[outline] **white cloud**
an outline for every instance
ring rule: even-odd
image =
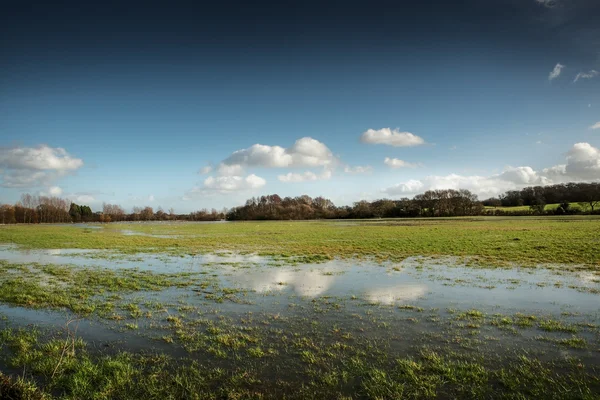
[[[559,77],[562,71],[562,70],[565,66],[559,63],[557,63],[553,70],[550,73],[548,77],[548,80],[553,80]]]
[[[217,169],[217,175],[222,176],[239,176],[243,175],[244,171],[244,169],[241,165],[237,164],[228,165],[223,163],[220,163]]]
[[[312,181],[321,180],[326,180],[331,178],[332,174],[331,170],[326,170],[318,175],[310,171],[306,171],[303,173],[290,173],[283,175],[279,175],[278,178],[279,181],[287,183],[292,183]]]
[[[566,173],[566,164],[560,164],[562,165],[558,165],[548,168],[546,168],[542,170],[542,174],[546,176],[550,179],[551,179],[564,176]]]
[[[284,148],[280,146],[272,146],[259,144],[255,144],[248,148],[236,151],[220,163],[225,166],[254,167],[281,168],[331,166],[336,161],[333,155],[326,145],[315,139],[308,137],[299,138],[290,148]]]
[[[383,192],[389,195],[415,194],[419,192],[423,189],[424,185],[421,181],[417,180],[409,180],[409,181],[402,183],[396,185],[383,190]]]
[[[153,195],[149,195],[148,197],[148,201],[150,202],[154,202],[155,200],[155,196]]]
[[[596,129],[600,129],[600,121],[598,122],[597,122],[591,126],[590,127],[589,129],[595,130]]]
[[[245,177],[241,176],[210,176],[205,179],[202,187],[195,187],[187,193],[182,199],[185,200],[190,200],[195,195],[222,194],[230,194],[236,192],[248,191],[262,187],[266,184],[266,180],[258,176],[252,174]]]
[[[599,75],[598,71],[594,70],[590,70],[589,72],[581,72],[576,75],[573,82],[577,82],[580,79],[590,79],[595,77]]]
[[[318,179],[317,175],[311,171],[307,171],[303,173],[289,173],[284,175],[280,175],[278,176],[278,180],[282,182],[297,182],[314,181]]]
[[[567,154],[567,163],[565,167],[565,174],[570,178],[578,180],[595,180],[600,179],[600,149],[593,146],[588,143],[576,143]]]
[[[213,171],[213,167],[211,165],[207,165],[207,166],[201,168],[198,173],[201,175],[205,175],[211,173]]]
[[[495,179],[499,179],[505,181],[515,183],[515,184],[532,185],[541,183],[541,177],[531,167],[527,166],[522,166],[520,167],[508,167],[499,175],[492,176],[491,178]]]
[[[82,195],[76,195],[73,197],[75,202],[79,204],[83,204],[92,203],[96,201],[96,199],[91,195],[84,194]]]
[[[71,157],[64,148],[52,148],[45,145],[41,145],[35,148],[24,148],[20,147],[14,148],[4,148],[0,149],[0,164],[5,168],[21,170],[55,170],[59,171],[68,170],[75,170],[79,168],[83,165],[83,160]]]
[[[356,166],[352,167],[348,165],[347,164],[344,168],[344,172],[350,174],[363,174],[370,173],[373,171],[373,167],[369,166],[370,165],[362,166]]]
[[[51,186],[48,190],[49,194],[52,196],[59,196],[61,195],[63,191],[60,187],[56,186]]]
[[[396,158],[392,158],[386,157],[383,162],[391,168],[415,168],[421,165],[419,165],[419,164],[407,162]]]
[[[63,148],[53,148],[46,145],[42,145],[35,147],[26,147],[0,148],[0,177],[2,180],[1,185],[7,187],[26,187],[39,186],[43,184],[47,184],[59,177],[74,171],[82,167],[84,162],[81,159],[73,157]]]
[[[369,129],[362,134],[360,139],[362,143],[375,144],[383,144],[398,147],[408,147],[421,145],[425,143],[424,139],[410,132],[401,132],[397,129],[383,128],[378,130]]]
[[[386,194],[394,196],[399,195],[413,195],[427,190],[444,189],[467,189],[482,197],[496,196],[506,191],[522,188],[527,186],[544,185],[572,181],[590,181],[600,179],[600,150],[588,143],[577,143],[567,152],[566,163],[543,169],[539,172],[528,166],[506,167],[502,173],[489,176],[464,176],[456,174],[451,174],[444,176],[428,176],[420,180],[412,180],[392,186],[382,190]]]

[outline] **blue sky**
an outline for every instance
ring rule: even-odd
[[[112,5],[70,7],[65,3],[26,9],[15,3],[0,19],[0,69],[0,202],[16,202],[23,192],[57,194],[99,210],[103,202],[132,206],[172,207],[178,212],[235,206],[252,196],[265,194],[326,196],[340,205],[363,199],[410,197],[429,188],[465,187],[485,198],[520,186],[600,179],[600,129],[591,129],[600,119],[600,27],[600,5],[595,1],[505,0],[494,2],[469,2],[459,5],[439,1],[417,2],[330,3],[326,6],[308,1],[291,9],[277,3],[269,4],[156,8]],[[422,139],[420,144],[407,146],[407,132]],[[367,130],[373,130],[373,138],[360,140]],[[213,170],[201,175],[201,168],[211,165]]]

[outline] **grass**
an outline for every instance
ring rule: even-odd
[[[34,308],[68,309],[76,314],[85,315],[95,312],[108,313],[113,311],[114,305],[101,295],[109,296],[118,293],[129,293],[139,291],[156,291],[171,287],[184,287],[197,284],[197,280],[192,278],[196,275],[188,273],[162,274],[130,269],[113,270],[102,268],[87,268],[64,265],[18,264],[11,264],[6,261],[0,260],[0,301],[9,304]],[[134,318],[141,317],[141,312],[136,305],[129,305],[128,310]]]
[[[485,209],[488,210],[499,210],[507,212],[520,212],[527,211],[531,210],[530,206],[500,206],[496,207],[490,206],[486,206]],[[570,203],[569,209],[585,211],[589,211],[591,209],[587,205],[582,208],[580,204],[576,203]],[[556,210],[562,203],[552,203],[545,206],[545,210],[548,211]]]
[[[595,399],[600,391],[600,382],[596,352],[600,343],[597,318],[588,313],[515,310],[502,314],[503,309],[451,301],[441,309],[415,299],[409,304],[368,302],[358,291],[342,295],[327,293],[312,297],[293,294],[296,283],[285,275],[273,281],[278,289],[264,293],[225,285],[220,270],[244,273],[259,264],[251,262],[195,263],[188,272],[176,273],[66,265],[0,262],[0,302],[20,308],[62,311],[47,314],[46,322],[20,329],[17,318],[0,318],[0,392],[0,398],[122,399],[137,398],[160,399],[299,399],[320,398],[343,399],[504,398]],[[578,267],[557,265],[554,271],[566,284],[556,288],[550,280],[530,291],[579,290],[582,296],[596,296],[594,274],[599,265],[598,238],[600,219],[591,217],[540,218],[483,218],[355,221],[253,222],[222,224],[115,224],[83,234],[80,228],[53,226],[0,226],[0,243],[15,243],[27,248],[71,248],[108,250],[93,255],[108,260],[124,258],[145,262],[139,252],[181,256],[223,250],[272,255],[266,267],[278,271],[283,265],[319,262],[337,258],[401,261],[406,256],[426,256],[392,274],[406,274],[417,280],[423,274],[433,286],[450,282],[467,295],[470,288],[495,293],[498,285],[529,286],[527,277],[505,283],[487,276],[481,266],[535,266],[541,263],[585,264],[591,278],[584,288],[569,286]],[[448,256],[465,257],[469,267],[448,281],[438,274]],[[47,322],[51,315],[59,319],[79,317],[82,322],[79,335],[66,333],[60,321]],[[121,235],[120,228],[148,233],[177,235],[178,239]],[[119,340],[106,342],[105,331]],[[332,279],[341,272],[321,273]]]
[[[0,390],[17,394],[18,398],[49,398],[53,396],[66,399],[139,399],[189,398],[194,399],[277,399],[281,398],[294,399],[324,398],[341,399],[399,399],[460,398],[464,399],[503,398],[593,399],[600,383],[597,376],[589,375],[575,364],[563,363],[561,373],[556,373],[552,364],[544,363],[523,355],[508,364],[488,363],[481,359],[469,359],[455,353],[443,354],[428,348],[422,348],[415,357],[390,358],[380,351],[375,358],[357,349],[305,350],[300,351],[302,363],[286,366],[279,360],[269,356],[258,346],[245,350],[249,356],[249,363],[239,363],[226,369],[213,362],[198,363],[190,359],[177,359],[162,355],[121,352],[114,354],[92,354],[84,342],[77,342],[73,350],[64,355],[62,339],[47,338],[21,330],[5,330],[0,333],[0,339],[7,362],[24,372],[17,380],[0,379]],[[277,375],[269,374],[261,376],[260,372],[274,367],[275,363],[279,365]],[[33,374],[41,379],[33,380]],[[290,375],[292,368],[296,374]],[[215,348],[217,354],[223,353]]]
[[[304,221],[240,222],[221,224],[176,223],[172,224],[112,224],[88,234],[82,234],[81,229],[76,227],[44,225],[30,226],[0,226],[0,243],[13,243],[28,248],[51,248],[106,249],[128,253],[147,252],[188,255],[219,250],[230,250],[274,255],[282,258],[299,257],[296,262],[317,262],[333,258],[366,257],[389,260],[401,260],[408,256],[453,256],[472,257],[482,263],[519,263],[525,265],[535,265],[541,263],[573,263],[600,266],[600,254],[598,250],[597,233],[600,229],[600,218],[593,216],[568,216],[564,217],[491,217],[431,219],[362,220],[352,221]],[[121,229],[157,234],[166,232],[176,234],[178,238],[161,238],[146,236],[123,236]]]

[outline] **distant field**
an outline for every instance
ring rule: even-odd
[[[505,207],[501,206],[497,207],[486,206],[485,209],[488,210],[500,210],[508,212],[517,212],[526,211],[530,210],[530,206],[519,206]],[[577,203],[570,203],[570,208],[585,211],[589,210],[589,207],[582,207]],[[553,210],[557,209],[560,205],[560,203],[555,203],[553,204],[547,204],[544,210]]]
[[[172,254],[190,254],[220,250],[231,250],[266,254],[303,256],[318,259],[361,257],[396,260],[415,255],[444,255],[477,257],[483,261],[496,263],[515,262],[532,265],[538,263],[583,263],[595,265],[600,264],[599,238],[600,218],[593,216],[567,216],[563,217],[494,217],[421,219],[251,222],[216,223],[137,223],[97,225],[101,229],[87,229],[73,226],[39,225],[0,226],[0,243],[13,243],[29,248],[61,248],[106,249],[127,252],[168,252]],[[129,231],[142,235],[124,236],[122,231]]]

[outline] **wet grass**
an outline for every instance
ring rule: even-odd
[[[319,279],[368,278],[328,267],[315,270],[310,281],[298,281],[292,272],[335,258],[375,258],[394,262],[370,265],[391,281],[392,274],[408,274],[417,281],[464,292],[467,299],[471,289],[494,296],[507,288],[531,290],[533,302],[538,292],[570,292],[590,300],[598,294],[598,253],[595,233],[600,227],[600,218],[475,219],[294,222],[255,222],[228,224],[147,224],[111,225],[88,231],[70,227],[44,226],[0,227],[0,240],[31,248],[72,248],[111,249],[91,255],[105,260],[146,262],[141,252],[156,253],[171,266],[172,259],[217,250],[270,254],[268,261],[217,261],[195,265],[193,272],[155,272],[133,268],[105,268],[86,266],[0,262],[0,303],[19,309],[47,311],[55,320],[27,326],[8,317],[0,318],[0,384],[0,398],[129,399],[357,399],[498,398],[597,399],[600,394],[600,321],[595,313],[556,304],[546,309],[486,307],[472,302],[427,303],[421,296],[436,296],[426,289],[403,301],[356,292],[341,293],[295,290],[309,284],[320,286]],[[219,279],[226,275],[243,276],[258,268],[276,271],[268,290],[229,286]],[[529,279],[536,270],[526,268],[510,276],[488,266],[536,266],[541,263],[585,263],[585,269],[570,264]],[[178,239],[147,236],[123,236],[118,229],[137,230],[144,233],[177,235]],[[390,296],[406,294],[410,286],[394,286]],[[441,270],[453,271],[451,256],[457,256],[459,269],[446,275]],[[400,263],[405,256],[426,255]]]
[[[65,265],[19,264],[12,264],[0,259],[0,301],[14,305],[36,308],[66,309],[80,315],[86,315],[94,312],[105,313],[113,311],[114,305],[103,297],[121,293],[128,293],[140,291],[157,291],[171,287],[187,287],[194,284],[199,284],[198,274],[185,273],[161,274],[131,269],[82,268]]]
[[[597,267],[600,263],[597,233],[600,229],[600,218],[593,216],[565,217],[506,217],[396,220],[243,222],[211,224],[178,223],[170,224],[108,224],[102,229],[96,229],[84,234],[80,228],[65,226],[0,226],[0,243],[13,243],[29,248],[59,248],[108,249],[127,253],[144,252],[164,252],[172,254],[194,254],[219,250],[230,250],[242,252],[256,252],[284,258],[292,256],[303,257],[298,263],[316,262],[337,257],[374,257],[378,259],[400,260],[410,255],[471,257],[478,263],[519,263],[523,265],[536,265],[540,263],[561,263],[584,264]],[[126,236],[121,233],[122,229],[155,234],[167,233],[176,234],[178,238],[163,238],[148,236]]]
[[[66,341],[60,336],[44,335],[38,331],[6,329],[0,332],[0,342],[4,363],[21,372],[17,382],[4,384],[18,386],[18,391],[67,399],[140,399],[188,398],[193,399],[277,399],[281,398],[296,399],[322,398],[341,399],[390,399],[463,398],[467,399],[500,398],[594,399],[600,384],[598,377],[582,369],[577,362],[566,361],[559,365],[542,362],[523,354],[508,362],[501,357],[488,360],[452,352],[443,353],[423,346],[414,356],[402,357],[388,356],[386,352],[369,343],[337,342],[326,348],[319,348],[311,337],[297,336],[290,342],[289,351],[298,353],[298,361],[285,365],[278,354],[266,351],[259,345],[241,345],[230,339],[222,339],[227,347],[244,354],[244,358],[226,368],[220,363],[218,355],[227,353],[209,344],[208,348],[216,357],[200,363],[190,358],[174,358],[163,354],[119,352],[94,352],[81,340]],[[278,372],[274,374],[263,373],[270,370]],[[22,396],[16,398],[42,398]]]

